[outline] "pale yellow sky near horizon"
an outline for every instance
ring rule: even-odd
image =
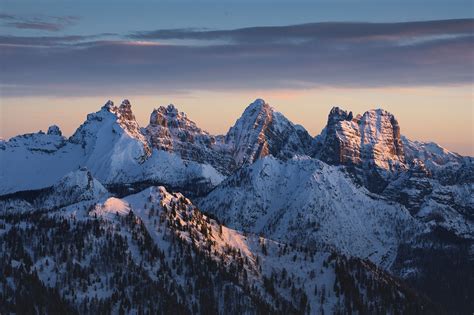
[[[173,103],[181,111],[185,112],[198,126],[212,134],[224,134],[240,116],[247,105],[257,98],[262,98],[292,121],[305,127],[312,136],[318,135],[325,125],[329,111],[334,106],[339,106],[356,114],[374,108],[383,108],[394,114],[399,122],[402,134],[413,140],[433,141],[452,151],[465,155],[474,156],[474,85],[458,86],[395,88],[322,88],[302,90],[255,90],[218,92],[214,91],[193,91],[188,93],[168,95],[122,95],[83,97],[37,97],[0,98],[0,137],[7,139],[15,135],[46,130],[49,125],[57,124],[66,136],[70,136],[85,119],[87,114],[96,111],[109,99],[119,104],[124,97],[129,99],[136,117],[141,126],[147,126],[150,112],[156,107]]]

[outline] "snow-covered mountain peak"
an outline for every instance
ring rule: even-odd
[[[416,161],[419,160],[423,161],[425,167],[433,177],[439,180],[444,184],[452,185],[458,183],[474,183],[474,159],[471,157],[466,157],[450,151],[435,143],[429,142],[411,141],[405,137],[401,137],[404,146],[407,163],[412,164]]]
[[[297,127],[283,115],[275,110],[267,103],[263,99],[258,99],[247,107],[242,115],[230,129],[225,138],[225,142],[230,148],[232,155],[237,166],[253,163],[255,160],[268,155],[272,155],[276,157],[287,159],[299,154],[306,154],[311,138],[304,128]]]
[[[255,101],[250,104],[249,105],[246,109],[246,111],[255,111],[265,109],[269,109],[273,110],[273,108],[264,100],[260,98],[257,98]]]
[[[421,177],[433,177],[446,184],[450,184],[474,181],[474,164],[470,158],[461,156],[448,150],[434,143],[413,141],[401,136],[399,123],[393,114],[381,108],[369,110],[362,115],[354,117],[351,113],[335,106],[329,113],[327,126],[315,140],[314,145],[314,156],[330,164],[339,165],[348,165],[367,188],[374,192],[382,192],[389,182],[409,170],[413,170],[404,177],[416,179],[416,184],[425,192],[429,191],[428,185],[417,179]]]
[[[82,167],[74,171],[68,173],[52,186],[51,190],[47,195],[43,197],[41,203],[43,208],[49,208],[60,207],[83,201],[92,200],[97,200],[104,196],[108,195],[108,191],[99,181],[95,179],[87,168]]]
[[[161,150],[178,154],[185,160],[195,161],[201,163],[209,164],[223,173],[228,173],[231,168],[232,160],[225,150],[222,139],[211,135],[197,126],[196,123],[189,119],[185,113],[179,111],[173,104],[166,106],[162,106],[154,110],[150,117],[150,124],[144,129],[144,133],[152,147]]]
[[[141,132],[138,124],[132,112],[130,102],[125,99],[119,107],[115,106],[110,100],[97,112],[88,114],[86,120],[76,131],[70,139],[70,142],[81,145],[82,149],[84,150],[85,158],[82,164],[88,166],[97,178],[106,183],[136,171],[137,165],[143,163],[151,154],[151,150],[145,137]]]
[[[63,190],[68,189],[79,189],[85,191],[91,191],[95,194],[98,193],[100,194],[108,191],[103,187],[101,183],[96,180],[92,175],[90,171],[86,167],[82,167],[77,170],[70,172],[60,179],[58,183],[53,186],[53,188],[57,193],[59,189]]]
[[[178,108],[173,104],[170,104],[166,106],[160,106],[153,111],[151,116],[150,119],[150,124],[154,123],[156,119],[158,114],[162,116],[168,117],[172,118],[178,116],[178,115],[186,117],[186,114],[183,112],[179,112]]]
[[[258,122],[265,122],[267,123],[272,121],[272,115],[275,111],[273,107],[272,107],[262,99],[256,99],[254,102],[247,106],[239,120],[247,121],[251,123],[253,122],[255,123],[254,128],[258,127]]]
[[[53,153],[64,146],[66,142],[66,140],[57,126],[52,126],[48,128],[47,134],[42,131],[36,133],[32,133],[21,135],[16,136],[11,138],[7,141],[3,141],[3,149],[16,150],[27,150],[31,152]]]
[[[96,116],[103,116],[109,113],[113,114],[119,122],[126,122],[124,121],[136,122],[135,116],[132,111],[132,105],[128,99],[124,99],[119,106],[116,106],[113,101],[109,100],[102,106],[100,111],[94,114],[89,114]],[[88,118],[89,120],[89,115]]]
[[[160,106],[157,110],[167,115],[167,116],[174,117],[179,115],[177,114],[180,114],[185,117],[186,116],[184,112],[179,112],[178,109],[179,108],[176,108],[174,104],[170,104],[165,107],[166,106]]]

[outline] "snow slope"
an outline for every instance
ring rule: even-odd
[[[42,197],[40,203],[36,205],[41,208],[51,209],[52,208],[62,207],[67,205],[76,203],[87,200],[98,200],[103,197],[108,195],[108,192],[97,179],[93,178],[91,172],[85,168],[81,168],[67,174],[62,178]]]
[[[97,179],[104,183],[119,182],[127,182],[137,177],[140,172],[140,165],[150,156],[151,151],[144,137],[140,132],[134,116],[131,113],[130,103],[125,99],[120,106],[116,107],[110,100],[98,112],[88,115],[85,123],[80,126],[71,138],[70,141],[81,146],[84,151],[83,165],[89,168]]]
[[[233,228],[262,235],[271,239],[308,246],[328,245],[345,254],[370,259],[380,265],[389,266],[395,257],[398,244],[420,230],[421,226],[404,207],[371,194],[365,188],[356,186],[351,179],[342,173],[340,169],[310,158],[296,158],[284,162],[271,157],[266,157],[239,171],[227,179],[207,196],[198,202],[199,206],[215,216]]]
[[[0,194],[12,193],[16,191],[37,189],[46,187],[51,185],[67,173],[77,168],[81,165],[82,155],[80,147],[70,143],[62,136],[55,134],[44,134],[45,133],[41,132],[14,137],[0,145]]]

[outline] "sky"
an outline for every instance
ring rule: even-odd
[[[90,112],[97,111],[109,98],[117,103],[126,98],[131,101],[133,110],[140,124],[145,127],[153,108],[173,103],[202,128],[214,134],[224,134],[241,114],[247,105],[257,98],[262,98],[295,123],[303,125],[312,135],[317,135],[325,125],[330,108],[336,105],[359,114],[373,108],[385,108],[397,117],[403,134],[414,140],[434,141],[451,150],[467,155],[474,156],[474,18],[474,1],[453,1],[389,0],[257,1],[68,1],[18,1],[0,0],[0,136],[7,139],[18,134],[46,130],[50,124],[58,124],[66,136],[71,135]]]

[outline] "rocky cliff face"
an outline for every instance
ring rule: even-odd
[[[303,155],[308,153],[310,144],[312,140],[311,136],[302,127],[296,126],[280,113],[276,111],[262,99],[258,99],[248,106],[242,115],[230,129],[225,138],[225,142],[229,147],[233,158],[237,166],[246,165],[251,164],[258,159],[270,155],[283,159],[288,159],[296,155]]]
[[[384,189],[383,194],[391,199],[403,204],[412,214],[416,214],[420,209],[425,199],[433,190],[432,180],[430,180],[431,174],[426,168],[424,164],[421,160],[415,160],[411,162],[410,168],[407,172],[403,173],[395,180],[389,183],[387,187]]]
[[[397,121],[393,115],[382,109],[370,110],[361,115],[353,116],[352,112],[345,111],[335,106],[329,114],[327,126],[314,142],[313,152],[314,156],[330,164],[337,165],[345,165],[364,170],[365,175],[369,174],[369,177],[362,176],[361,180],[365,183],[370,190],[376,191],[385,186],[384,181],[398,173],[407,169],[404,150],[400,134],[400,128]]]
[[[331,164],[358,165],[374,165],[380,168],[391,171],[397,169],[400,165],[405,163],[405,159],[402,141],[400,135],[400,128],[397,121],[393,115],[382,109],[372,110],[365,112],[362,116],[358,115],[354,118],[352,113],[343,110],[338,107],[334,107],[329,114],[327,126],[322,133],[317,139],[316,146],[316,155]]]
[[[152,112],[150,119],[149,125],[145,128],[144,133],[152,147],[157,149],[179,154],[183,159],[194,161],[201,163],[207,163],[224,173],[228,173],[233,167],[233,161],[227,153],[222,147],[222,138],[216,137],[201,129],[182,112],[179,112],[177,108],[171,104],[166,107],[162,106]]]

